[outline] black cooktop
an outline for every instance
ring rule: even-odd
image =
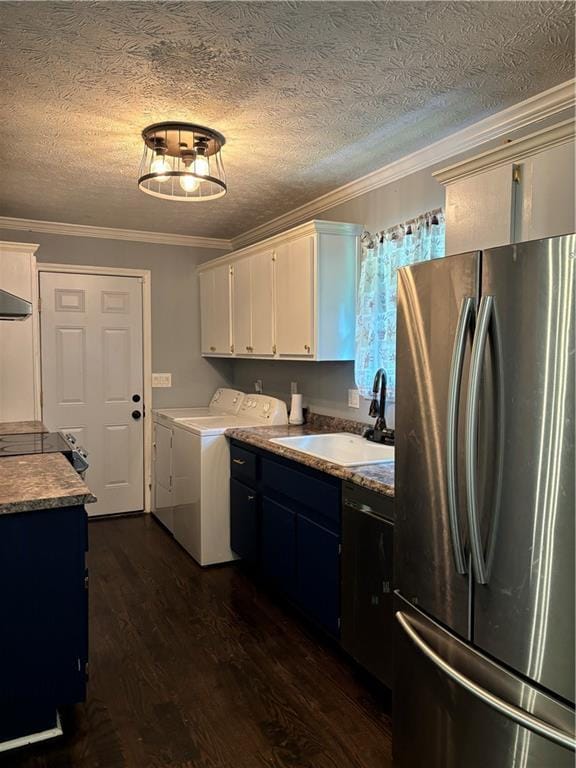
[[[0,435],[0,457],[9,456],[24,455],[44,453],[54,453],[58,452],[63,453],[70,461],[72,453],[72,450],[70,445],[60,433],[37,433],[29,434]]]

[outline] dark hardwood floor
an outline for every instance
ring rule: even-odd
[[[88,702],[65,716],[66,737],[1,755],[0,764],[12,768],[386,768],[391,765],[391,722],[379,692],[366,685],[340,652],[318,636],[288,608],[280,607],[234,565],[202,570],[151,517],[140,517],[90,522],[91,649]]]

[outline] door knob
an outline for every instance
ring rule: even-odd
[[[136,420],[140,419],[142,415],[140,411],[139,410],[136,410],[132,411],[132,418]]]
[[[132,401],[136,403],[140,402],[141,398],[142,397],[138,394],[134,394],[132,397]]]

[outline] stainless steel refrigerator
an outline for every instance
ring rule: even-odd
[[[394,755],[399,768],[566,768],[574,766],[575,546],[575,416],[576,234],[449,257],[398,270],[395,544],[395,628]]]

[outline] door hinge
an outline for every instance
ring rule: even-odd
[[[231,276],[232,275],[234,274],[234,270],[232,264],[229,268],[229,272]]]
[[[519,183],[521,180],[521,174],[520,165],[514,164],[513,166],[512,175],[512,179],[514,183]]]
[[[277,258],[277,256],[276,252],[273,252],[272,259],[273,262],[276,262]]]

